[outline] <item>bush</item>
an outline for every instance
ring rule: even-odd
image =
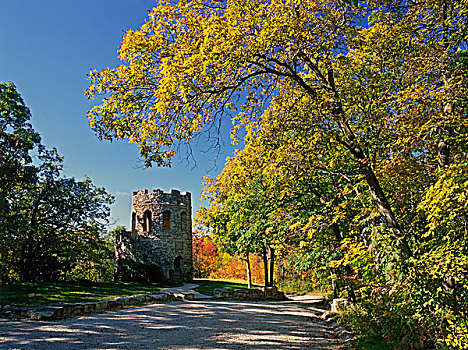
[[[164,280],[164,278],[159,265],[155,263],[151,262],[145,263],[139,261],[127,260],[121,260],[118,262],[115,279],[124,282],[128,282],[151,283],[160,282]]]

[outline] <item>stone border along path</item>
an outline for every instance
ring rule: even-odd
[[[61,303],[22,307],[6,305],[0,308],[0,318],[21,318],[35,320],[55,320],[79,315],[118,309],[151,303],[159,303],[172,301],[191,300],[200,300],[214,298],[211,296],[204,295],[194,290],[199,285],[195,284],[186,284],[180,287],[165,288],[153,293],[149,295],[135,295],[127,297],[119,297],[112,300],[106,299],[93,302],[71,303]]]
[[[306,296],[288,296],[290,300],[284,301],[227,301],[211,300],[206,296],[191,290],[194,285],[161,290],[159,295],[170,294],[175,298],[178,293],[184,296],[193,294],[193,299],[188,302],[178,301],[128,308],[116,311],[45,322],[25,320],[0,319],[0,349],[36,349],[41,350],[80,349],[226,349],[347,349],[352,347],[352,336],[335,322],[325,310],[315,307],[321,298]]]
[[[204,295],[194,290],[200,285],[194,284],[184,284],[183,286],[167,288],[162,289],[150,295],[135,295],[127,297],[119,297],[113,300],[101,300],[94,302],[70,303],[60,303],[34,306],[22,307],[6,305],[0,308],[0,318],[4,317],[11,318],[20,318],[47,321],[60,319],[79,315],[118,309],[126,307],[155,303],[186,300],[186,301],[203,300],[214,298],[220,300],[248,300],[252,301],[267,300],[287,300],[283,292],[278,291],[276,287],[271,287],[248,289],[214,289],[214,296]]]

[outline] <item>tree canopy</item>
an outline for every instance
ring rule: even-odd
[[[377,332],[397,337],[405,333],[404,346],[442,341],[457,347],[458,339],[468,339],[465,320],[467,300],[466,203],[467,137],[468,133],[466,80],[467,72],[468,4],[464,1],[433,0],[416,2],[411,0],[319,1],[288,0],[196,1],[184,0],[179,2],[159,1],[140,30],[126,32],[119,51],[122,65],[90,73],[87,97],[103,95],[103,101],[89,113],[90,124],[101,138],[126,138],[138,144],[147,164],[168,165],[180,146],[193,140],[230,118],[233,124],[231,136],[243,145],[217,178],[208,180],[205,189],[212,202],[202,217],[230,246],[242,250],[270,241],[286,252],[299,248],[322,260],[322,265],[334,276],[347,281],[348,297],[356,290],[364,295],[359,306],[366,312],[393,319]],[[376,324],[359,322],[372,328]]]

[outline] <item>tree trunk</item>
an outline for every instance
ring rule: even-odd
[[[340,106],[335,113],[337,113],[339,117],[339,125],[346,139],[346,141],[341,140],[341,142],[351,153],[358,163],[360,171],[364,176],[368,185],[369,191],[372,197],[373,202],[376,207],[380,217],[384,224],[393,231],[393,233],[399,238],[398,246],[400,250],[400,256],[405,260],[412,255],[409,245],[404,237],[403,231],[396,218],[393,212],[386,196],[382,189],[378,180],[361,147],[357,141],[354,133],[351,129],[344,115],[343,111]]]
[[[250,261],[249,252],[247,252],[246,255],[246,263],[247,277],[248,287],[249,289],[252,288],[252,281],[251,270]]]
[[[354,132],[350,126],[342,106],[340,103],[333,108],[332,113],[336,119],[338,125],[343,136],[343,139],[337,134],[337,141],[348,149],[358,163],[361,172],[365,178],[374,203],[384,224],[393,231],[399,240],[398,245],[400,252],[400,256],[404,261],[412,255],[409,245],[404,237],[403,231],[396,219],[386,196],[383,191],[375,174],[369,163],[367,158]],[[329,69],[328,74],[328,83],[339,100],[339,95],[336,89],[333,71]],[[315,96],[310,97],[315,98]]]
[[[352,277],[355,275],[353,270],[352,269],[349,265],[345,265],[343,266],[344,270],[344,274],[339,270],[337,270],[337,273],[341,275],[348,292],[348,300],[353,303],[357,302],[356,301],[356,295],[353,289],[353,286],[349,284],[349,281],[346,281],[346,277]],[[343,241],[343,236],[339,227],[336,223],[332,223],[331,227],[334,233],[338,243],[338,247],[340,246],[342,239]],[[334,295],[337,295],[337,293],[334,288]]]
[[[263,246],[262,251],[264,266],[264,286],[267,287],[269,286],[269,282],[268,265],[268,260],[266,248],[267,247]]]
[[[446,139],[447,139],[448,135],[448,131],[447,130],[443,130],[441,137],[441,138],[438,143],[438,165],[439,169],[441,169],[450,165],[450,147]]]
[[[332,281],[333,297],[335,299],[339,297],[340,291],[339,285],[337,280],[336,279],[332,277]],[[333,276],[333,271],[332,274]]]
[[[443,124],[439,140],[437,146],[437,158],[439,170],[450,165],[450,147],[448,139],[450,135],[450,131],[447,125]],[[453,15],[453,6],[450,1],[444,1],[442,8],[443,14],[442,14],[444,21],[449,17]],[[446,102],[443,107],[443,116],[445,121],[450,120],[453,112],[453,104],[449,102]],[[448,32],[448,28],[444,25],[442,32],[442,45],[444,46],[445,50],[449,50]],[[450,84],[451,78],[444,72],[442,75],[442,80],[445,88]]]
[[[274,267],[275,257],[275,253],[273,248],[269,247],[269,286],[273,286],[274,284]]]

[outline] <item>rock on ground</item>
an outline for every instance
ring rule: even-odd
[[[193,301],[150,305],[56,321],[44,322],[19,320],[0,320],[0,349],[107,349],[267,349],[346,349],[347,345],[333,326],[319,318],[307,304],[300,301],[266,302]]]

